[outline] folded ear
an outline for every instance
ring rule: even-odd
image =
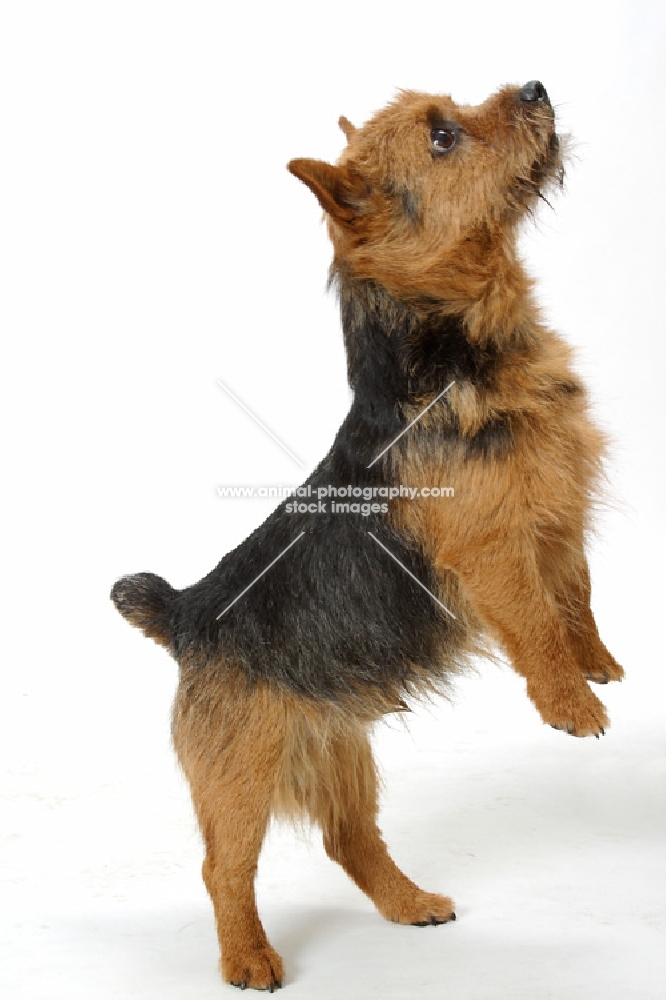
[[[361,213],[369,194],[369,189],[362,177],[348,166],[333,166],[323,161],[308,159],[294,159],[288,165],[289,171],[309,187],[319,201],[323,209],[335,220],[343,224],[349,224]]]

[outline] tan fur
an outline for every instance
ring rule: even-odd
[[[276,989],[283,981],[282,961],[269,944],[258,916],[253,886],[260,849],[271,814],[294,820],[307,816],[321,827],[327,854],[338,862],[388,920],[408,924],[442,923],[455,918],[451,899],[419,890],[392,862],[377,826],[378,782],[368,736],[369,718],[359,717],[332,705],[313,704],[265,686],[250,686],[230,667],[226,684],[201,680],[195,667],[184,670],[172,717],[174,745],[190,787],[206,850],[202,873],[215,910],[223,978],[233,984],[265,989]]]
[[[529,363],[504,373],[495,391],[485,392],[483,401],[477,403],[470,392],[453,396],[452,403],[460,417],[460,425],[473,433],[486,415],[502,415],[510,419],[516,443],[510,455],[499,461],[479,458],[443,464],[437,456],[419,453],[418,446],[397,446],[393,452],[396,480],[417,485],[455,485],[456,503],[424,499],[398,502],[392,511],[397,524],[420,539],[442,574],[453,570],[480,619],[508,653],[515,669],[526,678],[528,694],[547,723],[579,736],[598,735],[610,724],[602,705],[584,680],[618,680],[623,672],[601,642],[589,606],[589,573],[583,547],[591,500],[597,489],[604,440],[588,419],[584,390],[566,364],[568,350],[553,335],[535,325]],[[564,392],[552,392],[558,384],[572,387]]]
[[[529,186],[530,169],[552,130],[552,116],[544,112],[533,127],[507,131],[506,120],[514,111],[516,88],[506,88],[476,108],[457,106],[450,98],[405,91],[362,128],[349,133],[347,145],[336,167],[314,160],[292,160],[288,168],[313,190],[327,213],[336,264],[343,263],[359,278],[372,278],[402,300],[420,300],[426,295],[448,312],[464,314],[471,340],[480,341],[508,336],[530,322],[530,282],[519,263],[511,225],[524,215],[524,204],[517,200],[514,219],[507,219],[506,191],[515,176],[524,174],[525,186]],[[432,164],[424,127],[433,111],[444,119],[452,118],[477,140],[474,156],[462,155],[444,171]],[[421,213],[417,229],[401,211],[396,211],[396,197],[405,192],[418,199]]]
[[[441,420],[444,405],[454,417],[463,441],[498,419],[510,427],[514,445],[507,454],[471,457],[464,448],[433,454],[425,436],[407,434],[391,449],[392,481],[417,486],[455,486],[455,500],[394,501],[389,515],[398,530],[415,536],[437,569],[441,599],[464,619],[470,634],[484,631],[498,641],[527,683],[527,692],[546,722],[579,736],[598,735],[609,725],[605,709],[586,682],[620,679],[622,671],[600,640],[590,608],[590,584],[584,546],[591,504],[598,487],[604,440],[589,420],[584,389],[572,371],[569,348],[540,321],[515,245],[515,228],[534,198],[533,163],[544,156],[554,129],[552,110],[534,107],[517,118],[515,88],[506,88],[477,108],[458,107],[448,98],[406,92],[359,130],[339,119],[348,142],[337,166],[311,160],[293,160],[289,168],[313,190],[326,212],[335,253],[334,270],[377,283],[413,309],[461,317],[470,342],[499,349],[501,360],[491,385],[455,384],[445,400],[423,416],[423,427]],[[183,662],[173,721],[174,744],[190,787],[205,844],[203,877],[214,906],[224,979],[239,986],[273,990],[283,983],[283,964],[267,940],[256,909],[254,881],[261,844],[271,815],[295,819],[305,816],[322,828],[325,848],[388,919],[404,923],[438,923],[455,919],[451,899],[422,892],[393,864],[377,827],[377,778],[368,737],[369,727],[383,714],[404,706],[395,692],[370,697],[362,690],[351,693],[346,703],[312,702],[265,684],[250,684],[232,663],[214,665]],[[433,114],[459,123],[473,140],[474,157],[464,150],[442,170],[429,151],[427,123]],[[437,685],[415,666],[415,693]],[[413,420],[431,398],[404,409]]]

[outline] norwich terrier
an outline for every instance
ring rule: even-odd
[[[214,907],[224,979],[237,986],[273,990],[283,985],[283,963],[268,941],[256,909],[254,881],[261,846],[270,816],[308,817],[322,828],[325,848],[390,921],[421,926],[456,919],[451,899],[422,891],[395,866],[377,828],[377,777],[368,735],[372,724],[425,692],[444,690],[451,677],[484,642],[497,643],[526,681],[527,693],[544,721],[575,736],[600,736],[608,725],[605,709],[587,683],[619,680],[623,672],[600,640],[590,607],[590,583],[584,545],[592,501],[598,486],[605,439],[590,421],[584,387],[572,370],[569,348],[541,322],[516,246],[519,224],[563,173],[553,108],[543,85],[534,80],[522,87],[505,87],[478,107],[458,106],[449,98],[405,91],[361,128],[339,119],[348,143],[336,166],[310,159],[292,160],[288,169],[311,189],[326,213],[334,254],[330,278],[339,295],[353,402],[330,451],[305,483],[316,504],[287,499],[202,581],[179,592],[151,573],[122,578],[111,591],[118,611],[176,657],[181,671],[173,718],[174,745],[190,787],[205,846],[203,877]]]

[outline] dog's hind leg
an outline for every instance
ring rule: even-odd
[[[449,898],[423,891],[401,872],[390,856],[377,826],[378,798],[376,770],[367,734],[362,729],[344,738],[333,739],[328,748],[327,763],[316,796],[316,819],[322,827],[325,850],[330,857],[339,863],[358,886],[374,903],[384,918],[403,924],[424,925],[444,923],[455,919],[454,906]]]
[[[282,758],[284,735],[277,712],[272,719],[270,697],[261,695],[243,702],[238,701],[202,720],[199,712],[188,713],[195,717],[174,727],[176,746],[191,786],[192,796],[205,843],[205,858],[202,869],[203,879],[213,904],[221,955],[221,971],[224,980],[243,989],[250,987],[272,992],[283,984],[283,968],[281,958],[270,945],[257,911],[254,885],[259,855],[268,822]],[[194,723],[203,723],[204,732],[193,742]]]

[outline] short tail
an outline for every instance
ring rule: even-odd
[[[171,650],[173,646],[175,629],[174,614],[174,604],[177,591],[159,576],[148,572],[120,578],[114,585],[111,592],[111,599],[122,616],[132,625],[141,629],[145,635]]]

